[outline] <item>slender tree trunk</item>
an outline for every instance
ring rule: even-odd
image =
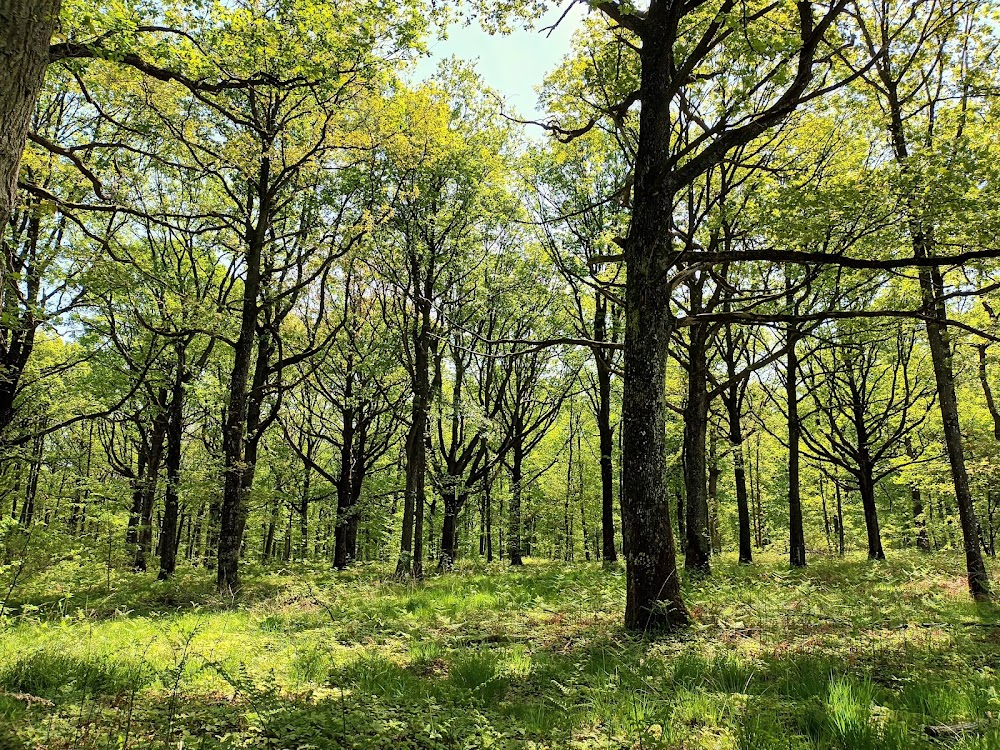
[[[708,365],[707,360],[707,326],[702,324],[691,326],[690,335],[687,402],[684,412],[684,466],[686,505],[686,526],[685,569],[696,573],[709,573],[712,543],[709,522],[709,511],[706,480],[706,461],[709,400],[707,390]],[[700,297],[700,287],[692,284],[692,297]],[[700,304],[692,301],[692,310],[700,308]]]
[[[868,558],[872,560],[884,560],[885,556],[881,542],[880,529],[875,498],[875,488],[872,473],[872,468],[869,462],[863,462],[859,468],[858,477],[867,535]]]
[[[136,571],[145,571],[147,567],[147,556],[152,546],[153,512],[165,436],[167,431],[169,416],[165,408],[166,395],[162,392],[159,401],[160,409],[153,422],[150,438],[150,453],[147,465],[146,477],[142,487],[143,495],[137,541],[133,567]]]
[[[987,365],[987,353],[988,345],[984,344],[977,345],[978,355],[978,373],[988,410],[991,416],[993,423],[993,429],[995,440],[1000,441],[1000,412],[995,401],[992,389],[988,380]]]
[[[136,472],[130,483],[132,495],[132,499],[126,535],[126,547],[134,556],[137,543],[142,516],[144,489],[146,478],[147,451],[144,445],[139,447],[138,452]]]
[[[729,430],[729,440],[733,458],[734,480],[738,514],[739,564],[750,564],[752,560],[752,548],[751,525],[744,452],[743,447],[744,439],[741,416],[741,384],[736,381],[737,348],[733,338],[732,325],[727,324],[725,330],[725,343],[727,376],[731,383],[721,396],[726,410]],[[730,309],[727,302],[726,311]]]
[[[842,495],[839,482],[835,483],[836,491],[836,530],[838,537],[838,554],[842,557],[845,553],[845,532],[843,520]]]
[[[717,436],[713,427],[709,443],[708,486],[709,522],[710,537],[713,554],[721,554],[721,534],[719,526],[718,491],[718,482],[720,471],[718,464],[717,447]]]
[[[35,503],[38,492],[38,487],[44,454],[45,434],[38,434],[32,442],[32,455],[24,502],[22,506],[19,522],[24,528],[32,525],[35,513]]]
[[[788,424],[788,494],[789,516],[789,563],[794,567],[804,567],[806,563],[806,552],[800,490],[800,424],[798,410],[797,380],[798,376],[798,359],[796,351],[796,343],[798,339],[798,330],[794,324],[789,324],[787,334],[788,350],[786,372],[786,393]],[[791,292],[788,293],[790,305],[792,301]]]
[[[611,372],[605,352],[595,349],[594,353],[597,371],[598,397],[596,418],[599,436],[601,481],[602,485],[602,543],[601,554],[606,565],[613,565],[617,560],[615,541],[614,510],[614,478],[613,455],[614,435],[611,423]],[[597,292],[595,303],[594,335],[596,340],[605,341],[607,337],[607,301],[601,293]]]
[[[178,536],[179,488],[182,451],[185,364],[182,349],[178,347],[178,358],[168,417],[166,464],[166,488],[163,519],[160,535],[161,556],[158,578],[162,581],[174,574],[176,567],[176,543]]]
[[[517,431],[512,452],[511,475],[511,494],[508,512],[509,529],[507,539],[508,561],[511,566],[523,566],[521,535],[522,486],[523,474],[523,453],[521,432],[519,424],[513,428]]]
[[[488,563],[492,563],[494,558],[493,539],[492,487],[493,485],[492,472],[487,472],[484,490],[484,504],[486,515],[485,523],[486,533],[486,555]]]
[[[831,527],[828,511],[826,495],[825,491],[826,487],[821,476],[820,481],[820,488],[819,486],[821,500],[824,523],[824,530],[827,543],[827,549],[828,553],[832,552]]]
[[[738,517],[739,539],[739,563],[748,564],[752,562],[752,547],[750,515],[743,447],[744,437],[743,437],[738,395],[737,390],[738,386],[733,384],[724,396],[729,426],[729,438],[732,450]]]
[[[230,376],[228,399],[222,433],[225,462],[225,477],[221,507],[218,543],[217,588],[219,592],[232,593],[239,589],[238,563],[246,517],[247,474],[252,479],[252,464],[245,454],[249,400],[250,370],[258,327],[262,256],[269,224],[272,195],[270,184],[270,158],[262,157],[257,184],[251,187],[250,193],[258,202],[257,223],[247,229],[245,258],[246,276],[244,282],[239,334],[234,347],[234,365]],[[258,358],[264,355],[258,351]]]
[[[414,353],[414,371],[411,375],[413,392],[411,411],[411,422],[406,441],[406,480],[400,550],[396,573],[400,577],[411,576],[418,577],[422,574],[423,520],[425,497],[426,451],[426,437],[430,403],[430,384],[429,380],[431,315],[429,300],[422,300],[419,304],[419,328],[413,335]]]
[[[979,545],[979,525],[971,492],[964,454],[951,350],[947,328],[948,317],[944,299],[944,281],[938,266],[921,266],[918,275],[928,343],[934,370],[943,429],[962,529],[970,594],[978,601],[988,601],[991,597],[989,577]],[[892,145],[897,163],[904,172],[909,172],[909,154],[897,85],[882,68],[888,104]],[[921,260],[933,257],[935,249],[932,228],[924,223],[914,197],[910,199],[908,219],[909,231],[914,257]]]
[[[297,552],[298,559],[305,561],[309,559],[309,517],[311,482],[311,469],[310,465],[307,461],[304,468],[301,497],[299,509],[299,526],[300,536],[298,554]]]
[[[352,558],[348,537],[352,508],[354,478],[353,473],[354,464],[355,420],[354,410],[349,401],[353,396],[353,377],[348,373],[345,390],[345,406],[342,411],[340,470],[336,487],[337,491],[337,510],[335,526],[334,565],[337,569],[343,570],[347,567]]]

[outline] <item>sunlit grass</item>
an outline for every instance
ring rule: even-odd
[[[154,582],[151,576],[116,576],[111,586],[92,570],[80,574],[79,584],[60,578],[80,571],[59,570],[20,589],[0,630],[0,747],[103,748],[240,748],[487,748],[901,748],[938,746],[923,731],[929,724],[959,727],[949,747],[1000,748],[1000,620],[995,607],[974,605],[966,596],[958,556],[896,554],[878,565],[856,558],[815,557],[807,569],[790,571],[780,558],[766,556],[749,568],[724,557],[711,578],[686,584],[686,598],[697,623],[683,634],[649,640],[627,634],[619,627],[624,600],[624,574],[592,565],[528,564],[523,571],[473,564],[417,584],[396,581],[380,566],[363,566],[340,575],[315,565],[280,571],[249,569],[245,593],[236,601],[214,595],[210,571],[187,569],[173,583]]]

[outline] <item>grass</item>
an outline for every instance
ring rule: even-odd
[[[765,557],[749,568],[723,557],[711,578],[688,583],[685,595],[697,623],[683,634],[647,640],[624,634],[619,624],[624,598],[624,574],[591,565],[528,564],[524,570],[468,565],[417,585],[395,582],[384,567],[372,566],[337,574],[316,566],[247,571],[247,587],[238,601],[214,596],[210,571],[188,569],[169,584],[122,573],[107,586],[106,572],[55,569],[21,589],[0,629],[0,750],[11,748],[205,748],[331,749],[338,748],[640,748],[761,748],[841,750],[944,747],[1000,749],[1000,615],[993,606],[974,605],[967,597],[958,556],[895,553],[887,563],[818,557],[803,571],[790,571],[780,559]],[[956,737],[936,741],[923,732],[927,725],[970,725]]]

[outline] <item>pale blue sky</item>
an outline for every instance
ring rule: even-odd
[[[565,7],[556,7],[545,17],[537,22],[533,30],[518,30],[508,35],[491,36],[474,23],[470,26],[454,25],[448,29],[448,39],[430,41],[431,57],[419,61],[413,74],[415,80],[424,80],[434,73],[440,61],[452,56],[475,62],[478,71],[488,85],[501,93],[514,110],[526,118],[536,118],[542,115],[537,108],[537,96],[534,89],[570,50],[572,33],[579,28],[586,12],[586,5],[580,4],[573,8],[557,29],[548,36],[541,30],[557,20]]]

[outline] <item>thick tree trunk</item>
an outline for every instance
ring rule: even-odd
[[[5,235],[16,200],[19,168],[36,102],[42,86],[49,61],[49,46],[60,12],[61,0],[0,0],[0,243]],[[5,262],[0,279],[0,287],[5,283],[7,266]]]

